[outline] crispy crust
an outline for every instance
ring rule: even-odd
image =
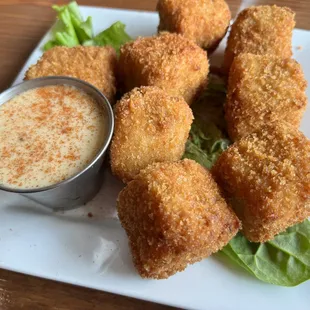
[[[179,33],[194,41],[200,46],[205,49],[209,49],[214,50],[225,35],[231,19],[231,14],[228,4],[223,0],[185,0],[181,1],[177,0],[158,0],[157,9],[159,13],[160,23],[158,27],[158,31],[166,31]]]
[[[278,56],[282,58],[290,58],[292,55],[292,32],[295,25],[294,16],[295,18],[295,13],[290,9],[286,7],[279,7],[275,5],[266,5],[262,6],[254,6],[246,9],[240,12],[236,20],[232,26],[228,40],[224,60],[224,70],[228,72],[235,56],[241,53],[249,53],[261,55],[269,54]]]
[[[117,203],[118,214],[122,225],[127,233],[134,263],[138,271],[142,277],[159,279],[168,277],[186,268],[188,264],[192,264],[205,258],[222,248],[238,231],[240,224],[234,212],[228,207],[210,173],[197,163],[191,160],[184,160],[179,162],[169,163],[156,163],[141,171],[139,175],[124,188],[119,195]]]
[[[301,66],[294,59],[283,59],[279,57],[267,55],[265,56],[249,54],[241,54],[235,58],[231,67],[228,85],[227,101],[225,105],[225,116],[227,123],[228,132],[232,140],[236,140],[252,132],[264,124],[278,120],[283,120],[298,128],[307,104],[307,98],[305,93],[307,85]]]
[[[25,80],[46,76],[60,75],[78,78],[92,84],[105,94],[108,99],[113,103],[116,90],[116,80],[115,76],[116,72],[116,64],[117,62],[115,50],[111,47],[101,47],[87,46],[89,47],[79,46],[70,48],[59,46],[46,51],[37,63],[29,68],[25,75]]]
[[[243,232],[247,239],[254,242],[264,242],[272,239],[278,234],[294,224],[301,222],[310,216],[310,141],[298,130],[286,123],[278,122],[264,127],[234,143],[231,147],[220,156],[213,169],[213,173],[218,183],[224,190],[228,199],[242,222]]]
[[[134,89],[130,92],[124,95],[120,101],[115,106],[115,129],[110,150],[112,172],[125,182],[131,181],[138,172],[149,164],[156,162],[173,161],[179,160],[183,155],[186,141],[188,137],[193,117],[192,111],[182,97],[174,97],[167,94],[162,90],[157,87],[151,86]]]
[[[151,37],[141,37],[134,41],[126,44],[121,48],[119,62],[119,76],[124,91],[128,91],[134,88],[142,85],[149,86],[157,86],[174,96],[182,96],[190,105],[207,85],[207,80],[209,69],[209,65],[206,52],[193,42],[178,34],[162,33],[160,35]]]

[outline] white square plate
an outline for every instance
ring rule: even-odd
[[[223,258],[213,257],[191,266],[167,280],[144,280],[139,277],[132,264],[127,243],[127,238],[116,217],[115,208],[115,199],[122,185],[107,172],[104,188],[94,200],[82,208],[60,214],[51,212],[43,207],[3,192],[0,193],[0,267],[28,274],[152,301],[190,309],[252,310],[273,309],[289,310],[294,309],[303,310],[310,309],[310,281],[294,288],[287,288],[274,286],[260,282]],[[118,20],[126,24],[128,33],[134,37],[151,35],[155,33],[158,25],[157,13],[130,11],[90,7],[80,7],[84,17],[92,15],[96,34]],[[294,57],[302,64],[307,80],[310,81],[310,32],[295,29],[293,39]],[[33,52],[13,84],[21,82],[28,65],[35,63],[42,53],[41,48],[49,38],[49,32]],[[310,107],[308,107],[301,129],[310,137]],[[220,62],[225,44],[224,41],[212,59],[213,63]],[[92,219],[87,216],[88,212],[93,214]],[[302,45],[302,49],[296,48]]]

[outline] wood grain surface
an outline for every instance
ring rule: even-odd
[[[40,309],[56,309],[60,310],[77,309],[85,310],[92,309],[118,310],[123,309],[147,309],[151,310],[170,309],[168,307],[107,293],[37,278],[15,273],[0,269],[0,310],[17,309],[35,310]],[[51,8],[51,4],[62,4],[67,1],[39,0],[0,0],[0,92],[9,86],[40,39],[55,20],[55,14]],[[296,19],[298,28],[310,29],[310,0],[272,0],[254,1],[228,0],[233,16],[241,6],[256,4],[275,4],[288,6],[297,13]],[[157,0],[80,0],[78,4],[154,11]]]

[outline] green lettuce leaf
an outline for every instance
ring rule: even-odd
[[[79,40],[80,44],[82,44],[86,41],[92,39],[93,35],[93,31],[92,18],[90,15],[84,22],[78,6],[78,5],[74,0],[67,5],[69,11],[71,15],[71,20],[75,30],[77,36]]]
[[[122,45],[127,42],[132,40],[132,38],[126,33],[124,24],[118,21],[113,24],[108,28],[97,35],[91,40],[84,42],[83,46],[84,45],[106,46],[107,45],[111,46],[116,50],[117,54],[119,54],[119,50]]]
[[[209,84],[207,90],[202,95],[197,102],[191,105],[195,119],[192,125],[189,138],[186,144],[185,152],[182,158],[187,158],[192,159],[209,169],[210,169],[217,159],[220,154],[227,148],[230,143],[227,137],[223,108],[226,97],[226,90],[224,81],[220,78],[214,75],[209,75]]]
[[[229,144],[229,140],[221,137],[220,133],[216,127],[212,123],[207,125],[200,125],[197,119],[193,124],[190,133],[190,138],[186,143],[186,148],[183,157],[191,159],[196,161],[208,169],[212,167],[215,162],[220,154],[227,148]],[[215,135],[211,134],[215,131]]]
[[[61,6],[55,5],[51,7],[58,13],[57,18],[58,20],[53,30],[53,39],[46,43],[43,48],[45,51],[55,46],[62,46],[73,47],[78,45],[91,46],[102,46],[109,45],[113,47],[119,55],[120,46],[133,39],[126,33],[124,24],[120,22],[116,22],[102,32],[95,36],[93,32],[92,17],[90,16],[84,21],[80,11],[78,5],[74,0],[67,5]]]
[[[79,40],[72,22],[70,10],[69,10],[68,6],[59,6],[55,5],[51,7],[58,12],[57,16],[58,20],[55,26],[53,31],[54,39],[47,42],[44,46],[44,50],[47,50],[52,47],[59,45],[71,47],[75,46],[80,44]]]
[[[70,47],[76,46],[82,44],[86,41],[92,39],[93,33],[92,18],[88,17],[84,22],[78,6],[76,2],[72,1],[67,5],[63,6],[59,6],[55,5],[51,7],[58,13],[57,18],[58,20],[54,28],[53,33],[54,39],[47,42],[44,46],[44,50],[47,50],[53,47],[58,45]]]
[[[79,21],[72,17],[72,21],[77,35],[80,43],[81,44],[89,40],[93,37],[93,32],[92,17],[90,16],[85,20],[87,21]]]
[[[283,286],[295,286],[310,279],[310,221],[307,220],[302,223],[293,226],[277,236],[271,241],[263,243],[251,243],[240,233],[234,238],[221,251],[243,268],[262,281],[273,284]]]
[[[57,11],[57,8],[63,9],[61,8],[67,7],[71,15],[71,17],[73,17],[79,21],[82,21],[83,19],[82,15],[81,14],[79,7],[76,1],[71,1],[68,5],[62,6],[60,7],[56,6],[52,7],[55,8]]]

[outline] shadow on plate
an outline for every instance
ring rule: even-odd
[[[117,218],[116,209],[116,200],[119,193],[124,186],[123,183],[112,175],[110,168],[106,168],[103,172],[103,184],[97,195],[90,201],[84,205],[72,210],[66,211],[54,211],[19,194],[1,191],[0,194],[1,207],[5,207],[7,212],[30,213],[42,215],[44,214],[56,217],[65,217],[69,220],[77,221],[78,219],[87,220],[91,219],[99,221],[105,219]]]
[[[118,219],[108,219],[98,220],[95,222],[87,221],[78,218],[74,220],[65,216],[57,216],[58,225],[66,225],[66,234],[58,235],[61,240],[61,244],[72,258],[83,261],[83,265],[85,264],[89,265],[94,273],[103,276],[110,274],[120,274],[123,276],[136,276],[136,273],[132,263],[131,256],[129,252],[127,236],[122,228]]]

